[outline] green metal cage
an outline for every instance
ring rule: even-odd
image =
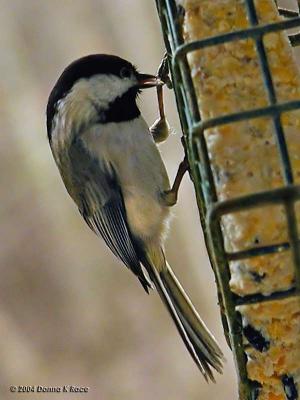
[[[225,335],[233,354],[239,381],[239,396],[241,400],[255,400],[259,392],[259,384],[248,379],[246,367],[246,356],[244,351],[242,325],[241,317],[236,308],[240,305],[251,304],[300,295],[300,246],[295,211],[295,202],[300,199],[300,186],[295,185],[293,173],[280,117],[282,113],[300,108],[300,100],[278,103],[263,41],[264,34],[288,29],[300,26],[300,1],[298,1],[298,12],[278,7],[280,14],[287,18],[282,21],[259,26],[254,0],[244,0],[250,28],[192,42],[185,43],[181,34],[181,10],[175,0],[156,0],[158,12],[161,23],[165,44],[169,57],[169,62],[178,110],[184,135],[183,140],[185,151],[188,157],[191,177],[194,183],[200,216],[210,260],[216,277],[221,314]],[[218,201],[205,139],[203,134],[206,129],[226,124],[263,116],[267,116],[272,118],[285,186],[281,188],[249,195],[224,201]],[[187,58],[187,54],[193,51],[241,39],[252,39],[255,43],[266,93],[270,104],[266,107],[204,120],[200,119],[198,107]],[[221,219],[223,215],[272,204],[284,205],[288,228],[288,242],[275,245],[249,248],[239,252],[226,252],[221,227]],[[272,293],[269,297],[259,294],[240,297],[231,292],[229,284],[230,279],[229,262],[257,256],[286,251],[292,251],[295,273],[295,284],[290,290]],[[300,45],[300,33],[289,35],[292,46]]]

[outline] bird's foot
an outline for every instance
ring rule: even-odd
[[[189,167],[188,162],[186,156],[183,161],[180,164],[175,178],[174,183],[171,189],[163,193],[163,197],[166,205],[170,207],[175,205],[177,202],[178,194],[180,185],[183,177],[185,173],[188,169]]]
[[[158,70],[157,75],[166,85],[169,89],[172,89],[173,87],[172,82],[170,78],[168,60],[168,53],[166,52],[159,66]]]
[[[162,197],[165,205],[169,207],[171,207],[175,205],[177,203],[178,191],[175,191],[171,189],[172,190],[165,191],[162,193]]]

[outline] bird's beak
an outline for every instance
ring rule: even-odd
[[[164,83],[160,78],[153,75],[145,74],[138,74],[137,78],[138,80],[137,86],[141,89],[154,87],[158,86],[162,86]]]

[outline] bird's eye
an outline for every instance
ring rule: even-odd
[[[122,69],[121,67],[120,73],[120,77],[123,78],[130,78],[132,73],[132,71],[127,67],[123,67]]]

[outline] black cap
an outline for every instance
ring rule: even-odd
[[[129,62],[115,55],[99,54],[92,54],[94,55],[89,55],[76,60],[69,65],[62,73],[51,92],[48,100],[47,109],[47,123],[48,137],[50,137],[51,126],[55,111],[55,104],[66,95],[72,87],[76,81],[82,78],[88,78],[98,74],[110,74],[118,76],[122,76],[122,73],[131,72],[138,74],[136,68]]]

